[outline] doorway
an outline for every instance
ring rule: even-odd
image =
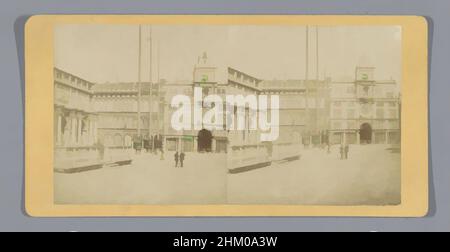
[[[360,127],[360,143],[363,144],[370,144],[372,141],[372,128],[370,124],[368,123],[363,123]]]
[[[213,137],[211,131],[210,131],[206,129],[203,129],[199,131],[198,136],[198,143],[197,148],[198,152],[211,152],[212,150],[212,139]]]

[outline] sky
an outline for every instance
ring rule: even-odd
[[[152,80],[155,81],[158,77],[173,82],[192,81],[194,67],[199,56],[206,52],[208,57],[208,62],[218,68],[218,79],[222,82],[226,80],[226,67],[230,66],[261,79],[304,79],[306,62],[306,26],[287,25],[283,26],[251,25],[240,26],[234,25],[152,25]],[[94,83],[119,82],[136,82],[138,78],[139,25],[64,24],[55,27],[54,38],[54,62],[55,66]],[[318,30],[319,66],[318,70],[319,78],[330,77],[334,80],[351,80],[354,76],[356,66],[375,66],[375,78],[379,80],[395,79],[399,84],[401,80],[401,26],[339,26],[329,27],[319,26]],[[150,77],[149,25],[142,25],[141,40],[141,81],[148,81]],[[309,26],[309,79],[316,78],[316,26]]]

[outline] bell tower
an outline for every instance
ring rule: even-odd
[[[374,98],[373,97],[373,91],[375,83],[374,78],[374,72],[375,68],[373,67],[357,67],[355,73],[355,87],[357,98],[359,98],[362,102],[363,100],[367,102]]]
[[[217,84],[216,77],[216,67],[210,64],[208,57],[206,52],[204,52],[201,57],[198,57],[197,63],[194,67],[193,76],[193,87],[199,87],[203,88],[204,95],[215,93]]]

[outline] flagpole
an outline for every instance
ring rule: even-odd
[[[139,140],[141,136],[140,120],[141,118],[140,104],[141,100],[141,25],[139,25],[138,48],[138,90],[137,109],[137,133]]]
[[[305,102],[307,124],[308,140],[310,145],[311,141],[311,127],[310,122],[311,120],[309,112],[309,93],[308,78],[309,66],[308,68],[309,60],[309,28],[307,25],[305,28],[305,89],[306,93]]]
[[[157,100],[158,108],[157,125],[157,133],[159,137],[160,131],[160,122],[159,118],[160,106],[160,69],[160,44],[158,40],[157,47]]]
[[[318,127],[319,129],[319,144],[323,143],[322,142],[322,134],[321,129],[319,123],[318,117],[319,111],[319,99],[318,95],[319,91],[319,33],[318,26],[316,26],[316,73],[316,83],[315,102],[315,123],[316,131]]]
[[[152,110],[153,100],[152,102],[153,97],[153,93],[152,74],[152,27],[150,24],[149,29],[149,101],[148,99],[149,105],[149,126],[148,130],[149,140],[151,140],[150,137],[151,137],[152,119]],[[153,151],[153,141],[151,141],[152,149]]]

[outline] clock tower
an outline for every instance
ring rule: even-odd
[[[359,98],[361,102],[369,102],[373,99],[373,95],[375,83],[374,78],[374,67],[357,67],[355,73],[355,87],[357,98]]]
[[[216,67],[209,64],[208,59],[206,52],[204,52],[202,56],[198,58],[197,64],[195,65],[193,75],[193,87],[201,87],[203,90],[203,96],[210,94],[215,93],[217,84],[216,77]]]

